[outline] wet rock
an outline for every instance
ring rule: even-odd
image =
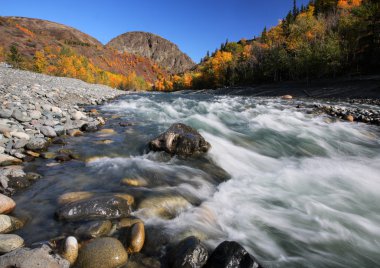
[[[57,135],[57,134],[54,129],[50,126],[44,126],[40,128],[41,133],[45,136],[51,138],[56,137]]]
[[[141,222],[137,222],[128,230],[127,237],[127,244],[126,242],[127,248],[127,252],[130,253],[135,253],[140,252],[144,244],[145,240],[145,231],[144,224]]]
[[[70,203],[64,206],[57,211],[58,218],[61,220],[72,221],[88,220],[107,219],[115,219],[129,216],[131,212],[131,208],[127,201],[119,197],[101,196],[103,197],[95,197]]]
[[[112,225],[111,221],[107,220],[103,220],[105,221],[93,221],[83,224],[78,228],[75,231],[75,235],[84,239],[95,238],[103,236],[105,236],[111,231]]]
[[[9,178],[8,186],[15,189],[23,189],[29,187],[31,184],[31,182],[24,176],[20,177],[13,177]]]
[[[127,267],[130,268],[160,268],[162,267],[160,261],[154,258],[150,257],[148,257],[140,253],[136,253],[131,255],[128,261]]]
[[[5,166],[21,164],[22,162],[21,160],[9,155],[4,154],[0,154],[0,166]]]
[[[104,145],[110,144],[114,142],[113,140],[105,139],[106,140],[101,140],[93,142],[96,144],[106,144]]]
[[[204,267],[207,268],[228,268],[232,267],[249,268],[262,268],[262,266],[252,257],[250,255],[241,245],[236,242],[232,241],[224,241],[216,248],[209,258],[209,259]]]
[[[120,241],[114,238],[106,237],[108,238],[98,238],[91,241],[86,244],[80,249],[78,258],[75,267],[98,268],[116,268],[121,266],[127,263],[128,259],[128,255]]]
[[[171,126],[167,131],[156,138],[149,143],[150,150],[157,151],[164,151],[172,155],[189,156],[196,154],[203,153],[207,152],[211,146],[198,132],[198,131],[186,125],[180,123],[176,123]]]
[[[349,115],[344,116],[344,120],[351,122],[355,121],[354,120],[354,117],[353,116],[349,114]]]
[[[156,197],[149,197],[140,202],[139,207],[138,205],[139,211],[137,212],[137,216],[141,214],[144,216],[150,217],[155,216],[160,217],[166,219],[172,219],[182,211],[191,207],[191,205],[186,199],[181,196],[160,196]]]
[[[83,132],[78,129],[71,129],[67,131],[67,134],[72,137],[75,137],[83,135]]]
[[[11,216],[5,215],[0,215],[0,234],[4,234],[12,232],[19,229],[23,227],[23,222],[16,218]]]
[[[163,249],[172,241],[173,237],[171,237],[171,234],[162,231],[164,227],[157,225],[153,226],[152,225],[148,226],[145,226],[145,241],[144,246],[141,252],[149,256],[159,257],[159,258],[163,257]]]
[[[69,261],[70,264],[73,265],[77,259],[78,255],[79,248],[77,239],[75,237],[71,236],[69,236],[65,241],[64,250],[62,254],[62,257],[68,261]]]
[[[290,95],[284,95],[280,97],[282,98],[280,99],[289,100],[293,99],[294,98]]]
[[[53,139],[52,142],[54,144],[61,145],[65,145],[66,143],[64,139],[60,137],[57,137]]]
[[[0,253],[7,253],[14,250],[19,248],[23,246],[24,245],[24,241],[20,236],[13,234],[0,234]]]
[[[117,224],[117,228],[119,229],[127,227],[131,227],[133,225],[137,223],[143,223],[143,221],[141,219],[137,218],[123,218],[119,220]]]
[[[117,197],[124,199],[126,202],[127,200],[128,205],[132,206],[134,203],[134,197],[128,194],[115,193],[114,196]]]
[[[69,204],[67,203],[75,202],[81,200],[87,199],[94,196],[94,194],[90,192],[82,191],[78,192],[71,192],[63,194],[58,198],[58,202],[60,205]]]
[[[26,154],[33,157],[38,157],[41,155],[39,153],[28,150],[27,152],[26,150]]]
[[[64,162],[72,160],[73,159],[69,156],[71,155],[61,154],[59,156],[58,154],[55,158],[56,161],[59,162]]]
[[[170,267],[175,267],[198,268],[202,267],[207,262],[208,256],[208,250],[198,238],[192,236],[183,240],[171,249],[168,254],[168,262]]]
[[[33,182],[34,181],[35,181],[39,179],[43,177],[40,174],[32,172],[28,172],[27,174],[26,172],[25,178],[28,180]]]
[[[90,123],[85,123],[85,124],[81,126],[80,130],[84,132],[94,132],[98,130],[98,124],[95,122],[88,122]]]
[[[52,159],[56,157],[56,153],[52,152],[44,152],[40,154],[41,158],[46,159]]]
[[[112,135],[116,134],[116,131],[113,129],[102,129],[98,132],[105,135],[104,136],[108,135]]]
[[[31,249],[27,248],[23,248],[15,250],[7,254],[0,257],[0,267],[13,268],[13,267],[22,268],[69,268],[70,264],[68,261],[62,258],[58,255],[53,253],[50,247],[44,244],[41,248]]]
[[[40,151],[46,149],[46,148],[48,144],[46,140],[42,138],[32,138],[26,146],[27,149],[29,150],[36,151]]]
[[[127,185],[130,186],[140,187],[144,187],[148,185],[147,181],[141,178],[125,178],[121,180],[121,184]]]

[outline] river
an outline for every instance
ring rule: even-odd
[[[159,215],[143,209],[136,209],[133,213],[144,220],[146,226],[159,226],[162,232],[178,239],[194,234],[201,238],[212,249],[225,240],[235,240],[242,245],[266,267],[378,267],[380,263],[380,127],[357,123],[350,123],[310,113],[314,104],[324,102],[309,100],[286,101],[279,98],[264,98],[217,96],[205,94],[182,94],[147,93],[129,95],[97,108],[110,119],[105,127],[114,129],[116,133],[112,135],[97,132],[70,139],[65,148],[72,149],[87,161],[76,160],[52,166],[53,160],[37,160],[28,164],[26,169],[39,172],[44,177],[25,191],[15,195],[17,205],[15,215],[28,220],[26,226],[17,232],[26,240],[27,244],[61,235],[67,226],[54,218],[58,195],[71,191],[120,192],[132,194],[138,203],[149,197],[166,197],[170,200],[181,200],[167,203],[171,215]],[[212,146],[205,157],[190,159],[171,158],[162,153],[148,153],[146,145],[148,141],[166,130],[171,124],[181,122],[196,128]],[[125,186],[119,182],[124,178],[137,178],[146,183],[144,187]],[[102,144],[103,139],[112,140],[112,143]],[[57,150],[62,148],[56,145],[49,150]],[[120,126],[119,122],[128,122],[127,126]],[[295,108],[298,103],[305,108]]]

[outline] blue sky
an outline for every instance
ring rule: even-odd
[[[170,0],[110,0],[106,1],[92,0],[62,0],[58,1],[48,0],[0,0],[0,16],[20,16],[44,19],[64,24],[78,29],[96,38],[104,44],[118,35],[130,31],[143,31],[155,33],[175,43],[197,63],[209,50],[211,52],[227,39],[231,41],[237,41],[243,38],[249,39],[260,34],[264,26],[271,26],[276,25],[279,19],[283,18],[293,5],[293,0]],[[296,0],[299,5],[308,3],[310,0]]]

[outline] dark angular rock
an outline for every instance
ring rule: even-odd
[[[73,158],[70,157],[70,155],[60,154],[62,155],[57,155],[55,158],[56,161],[59,162],[64,162],[69,161]]]
[[[168,130],[153,140],[149,144],[149,148],[154,151],[164,151],[172,155],[189,156],[196,154],[203,153],[207,152],[211,146],[198,132],[198,131],[184,124],[176,123],[171,126]]]
[[[102,196],[78,201],[70,203],[66,205],[59,209],[56,213],[60,220],[73,221],[87,220],[110,219],[114,219],[121,218],[129,216],[131,212],[131,208],[127,201],[119,197],[112,197]]]
[[[207,261],[209,255],[207,249],[199,239],[193,236],[192,236],[183,240],[171,249],[168,254],[168,262],[170,267],[177,268],[181,267],[188,268],[198,268],[202,267]]]
[[[241,245],[234,241],[224,241],[219,245],[211,255],[209,259],[204,267],[207,268],[233,268],[231,267],[238,268],[263,268]]]
[[[16,189],[21,189],[29,187],[31,184],[31,182],[25,177],[10,177],[8,183],[8,187],[10,187]]]
[[[100,125],[95,122],[88,122],[90,123],[85,123],[85,124],[81,126],[80,130],[82,131],[89,132],[94,132],[98,130]]]

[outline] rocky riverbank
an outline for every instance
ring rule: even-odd
[[[97,110],[87,111],[83,110],[85,105],[96,105],[126,93],[101,85],[88,84],[76,79],[54,77],[35,73],[8,68],[4,65],[0,65],[0,166],[4,167],[0,173],[0,192],[9,194],[13,191],[12,187],[7,187],[15,183],[9,181],[9,177],[19,177],[25,175],[21,168],[12,166],[20,164],[24,161],[31,161],[36,157],[41,156],[41,152],[51,143],[59,143],[63,141],[58,136],[67,135],[73,136],[81,135],[81,131],[88,131],[95,130],[104,123],[104,119],[97,115]],[[61,161],[64,156],[59,156],[56,161]]]

